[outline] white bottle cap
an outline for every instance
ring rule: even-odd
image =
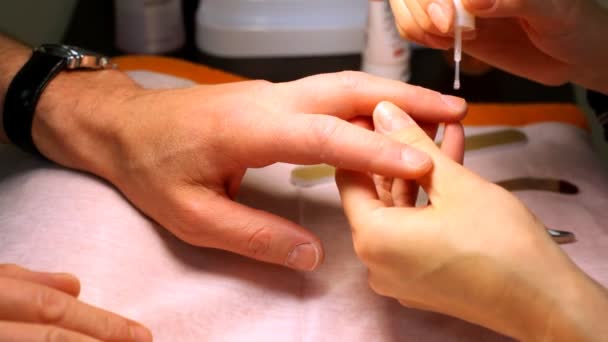
[[[454,0],[455,10],[455,18],[454,27],[461,27],[463,32],[470,31],[475,29],[475,17],[469,12],[465,9],[463,5],[461,0]]]
[[[461,85],[460,78],[460,64],[462,57],[462,32],[471,31],[475,29],[475,17],[463,7],[462,0],[454,0],[455,10],[454,32],[455,36],[454,47],[455,74],[454,85],[454,89],[460,89]]]

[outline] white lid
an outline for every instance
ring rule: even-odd
[[[462,27],[463,31],[470,31],[475,29],[475,17],[469,12],[465,9],[463,5],[461,0],[454,0],[455,10],[455,27]]]

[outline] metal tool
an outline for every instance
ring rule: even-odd
[[[565,231],[556,230],[547,228],[548,233],[556,243],[561,244],[567,244],[572,243],[577,241],[576,238],[575,234],[571,232]]]

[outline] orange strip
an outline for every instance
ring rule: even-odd
[[[463,122],[464,124],[477,126],[486,125],[497,125],[518,126],[535,123],[553,121],[567,123],[585,129],[589,129],[585,115],[575,104],[550,104],[470,104],[469,113]],[[173,58],[154,56],[124,56],[113,59],[122,71],[137,70],[145,70],[157,72],[191,80],[198,83],[207,84],[217,84],[242,81],[246,78],[201,65]]]
[[[487,125],[497,125],[518,126],[543,122],[558,122],[567,123],[588,130],[589,126],[585,114],[574,104],[549,103],[545,104],[470,104],[468,116],[463,120],[463,124],[476,126]]]
[[[113,58],[113,62],[117,64],[120,70],[126,71],[141,70],[146,70],[171,75],[182,78],[191,80],[198,83],[209,84],[214,84],[236,82],[246,80],[245,78],[222,71],[179,59],[166,57],[141,55],[137,56],[124,56]]]

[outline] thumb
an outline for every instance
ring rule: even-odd
[[[458,163],[446,156],[435,143],[426,133],[411,117],[396,106],[388,102],[382,102],[376,108],[374,112],[374,121],[384,126],[389,130],[394,132],[391,137],[404,144],[406,144],[426,153],[430,156],[433,162],[433,169],[428,174],[417,180],[427,193],[432,202],[436,205],[441,199],[439,198],[454,190],[456,182],[466,171]]]
[[[306,271],[314,270],[323,260],[323,250],[319,239],[312,233],[300,226],[288,220],[264,211],[251,208],[219,195],[201,191],[197,189],[193,192],[182,197],[187,198],[188,208],[181,208],[182,217],[176,217],[178,229],[167,227],[177,236],[183,240],[194,245],[225,250],[265,262],[282,265],[295,269]]]

